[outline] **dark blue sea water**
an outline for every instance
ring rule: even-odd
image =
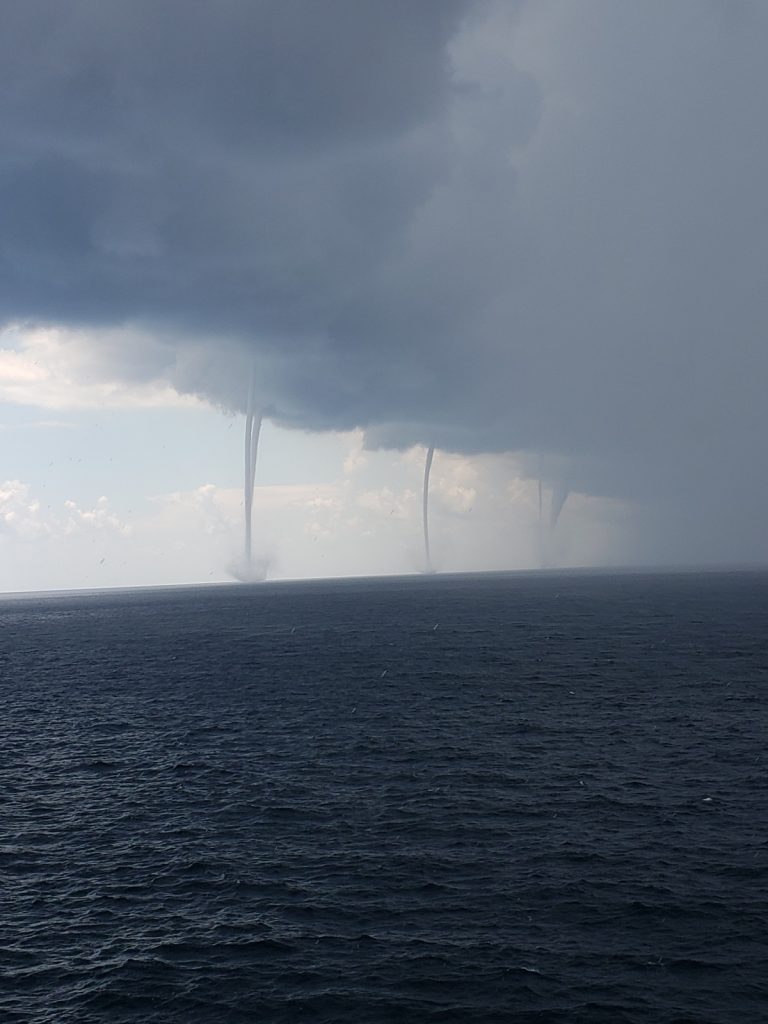
[[[768,792],[765,749],[768,717],[768,574],[714,573],[653,575],[546,574],[411,578],[112,593],[0,600],[0,1020],[52,1024],[146,1022],[529,1022],[750,1024],[768,1020]]]

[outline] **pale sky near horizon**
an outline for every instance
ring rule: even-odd
[[[74,368],[49,332],[43,346],[37,331],[0,334],[0,452],[0,592],[219,582],[233,579],[231,568],[241,556],[243,537],[243,417],[164,390],[154,394],[124,385],[108,392],[80,363]],[[313,433],[278,428],[266,421],[261,434],[254,515],[254,555],[268,559],[271,579],[417,572],[423,568],[421,504],[425,450],[419,446],[404,452],[364,451],[361,431]],[[450,571],[539,567],[543,557],[558,565],[617,564],[631,560],[631,514],[622,504],[570,495],[552,543],[539,519],[537,481],[520,477],[520,467],[512,456],[461,456],[437,452],[431,482],[432,551],[437,568]]]
[[[80,356],[69,352],[67,332],[17,328],[0,334],[0,593],[233,581],[243,547],[243,414],[228,412],[169,388],[106,382]],[[254,506],[254,558],[267,560],[269,579],[281,579],[420,572],[424,566],[421,509],[425,448],[365,451],[362,431],[310,432],[276,427],[266,420],[261,433]],[[665,548],[664,510],[572,491],[552,534],[548,523],[554,483],[545,479],[540,518],[537,481],[528,462],[509,454],[462,455],[436,451],[429,494],[433,562],[440,572],[564,567],[684,564],[713,565],[740,562],[738,549],[713,558],[691,524],[689,547],[680,559],[678,542]],[[684,522],[669,525],[673,539],[686,526]]]

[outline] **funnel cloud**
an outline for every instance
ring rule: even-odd
[[[422,515],[424,546],[424,571],[429,574],[434,572],[431,556],[430,546],[429,523],[429,488],[430,476],[434,454],[434,447],[430,446],[427,451],[425,462],[423,485],[422,504]]]
[[[245,458],[244,471],[244,562],[246,567],[250,567],[252,563],[252,534],[253,502],[259,439],[261,430],[262,416],[255,408],[255,370],[251,376],[246,409],[244,454]]]

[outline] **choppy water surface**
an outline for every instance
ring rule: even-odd
[[[0,601],[0,1017],[10,1022],[462,1022],[656,1022],[740,1024],[768,1020],[768,913],[766,763],[768,656],[768,575],[747,573],[691,575],[523,575],[421,578],[123,593]]]

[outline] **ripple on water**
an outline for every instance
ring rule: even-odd
[[[702,576],[499,576],[307,584],[1,602],[4,712],[0,724],[0,1016],[27,1024],[266,1021],[610,1022],[741,1024],[762,1019],[766,1004],[768,897],[764,748],[768,651],[764,635],[768,578],[760,573]]]

